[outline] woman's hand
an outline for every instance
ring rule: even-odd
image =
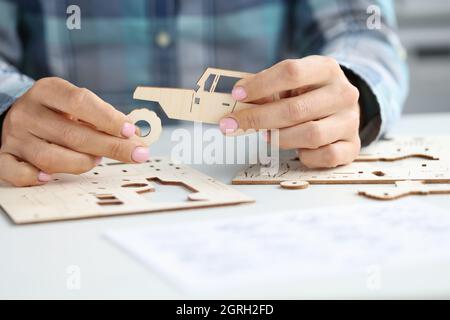
[[[103,156],[126,162],[145,162],[148,157],[148,148],[140,142],[135,135],[136,129],[135,125],[129,122],[126,116],[101,99],[89,90],[79,88],[60,78],[45,78],[36,82],[34,86],[15,102],[8,112],[5,118],[2,133],[0,155],[0,178],[16,186],[29,186],[41,184],[50,181],[52,173],[67,173],[78,174],[89,171],[100,161]]]
[[[307,166],[312,168],[327,167],[334,167],[352,162],[357,156],[360,150],[359,126],[360,114],[360,108],[358,103],[359,95],[358,89],[351,84],[337,62],[331,58],[320,56],[310,56],[302,59],[286,60],[281,62],[268,69],[237,82],[234,87],[232,94],[235,100],[246,102],[252,102],[260,105],[240,111],[228,115],[220,121],[220,128],[225,133],[234,131],[238,129],[279,129],[279,146],[283,149],[298,149],[300,161]],[[272,98],[277,94],[281,97],[278,101]]]

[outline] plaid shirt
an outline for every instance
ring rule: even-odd
[[[392,1],[348,0],[157,0],[70,0],[0,0],[0,114],[5,112],[17,98],[30,88],[34,80],[47,76],[61,77],[81,87],[87,87],[125,113],[143,103],[132,100],[132,93],[136,86],[145,85],[192,88],[203,71],[208,66],[253,72],[266,68],[287,57],[301,57],[313,54],[329,55],[337,59],[350,79],[360,89],[363,118],[362,140],[370,141],[386,131],[399,118],[408,88],[408,75],[404,52],[395,33],[395,14]],[[373,29],[367,27],[369,5],[377,5],[381,10],[381,28]],[[67,11],[68,5],[78,5],[81,10],[80,29],[69,29],[66,24],[72,13]]]

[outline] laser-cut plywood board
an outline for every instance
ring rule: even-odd
[[[63,174],[55,176],[55,180],[45,185],[25,188],[16,188],[0,183],[0,204],[3,209],[16,224],[21,224],[42,222],[128,214],[225,205],[253,202],[252,199],[224,184],[187,166],[174,164],[165,158],[156,158],[142,164],[126,164],[110,161],[104,162],[89,172],[79,176]],[[189,191],[186,201],[172,202],[153,202],[152,197],[155,192],[155,182],[163,184],[171,184],[186,187]]]
[[[450,183],[450,136],[442,136],[438,137],[398,137],[378,142],[362,150],[360,155],[356,161],[349,165],[330,169],[310,169],[300,164],[298,159],[292,158],[280,160],[279,170],[275,173],[270,172],[260,165],[253,165],[242,171],[233,179],[233,184],[280,184],[282,188],[293,189],[304,189],[308,184],[390,184],[402,181],[421,181],[422,184],[405,185],[400,184],[402,192],[398,189],[394,192],[390,186],[386,187],[385,197],[371,197],[385,200],[398,198],[399,191],[403,196],[410,194],[423,194],[444,193],[448,187],[425,187],[423,183]],[[361,195],[370,196],[370,191],[360,191]],[[377,190],[379,196],[383,187]]]

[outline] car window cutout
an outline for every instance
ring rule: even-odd
[[[221,75],[219,79],[215,88],[215,92],[220,93],[231,93],[232,90],[236,82],[240,80],[241,78],[226,76]]]
[[[204,91],[208,92],[210,91],[215,78],[216,74],[210,74],[205,82],[204,87]]]

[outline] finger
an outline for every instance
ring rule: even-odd
[[[319,56],[310,56],[302,59],[293,59],[285,60],[263,71],[242,79],[236,83],[232,92],[233,98],[239,101],[248,102],[271,96],[280,92],[306,86],[312,86],[319,87],[333,81],[338,74],[343,73],[337,62],[331,58]]]
[[[27,142],[27,146],[19,149],[15,143],[15,147],[8,147],[13,153],[44,172],[49,174],[58,173],[80,174],[88,171],[95,167],[98,161],[97,157],[92,156],[74,151],[68,149],[58,145],[49,143],[34,136],[30,135]]]
[[[307,122],[302,124],[279,130],[279,146],[283,149],[299,149],[303,148],[310,149],[316,149],[322,146],[330,144],[339,140],[347,140],[351,139],[358,133],[359,123],[359,117],[358,112],[350,111],[348,112],[341,112],[320,120]]]
[[[46,106],[59,111],[63,112],[92,125],[101,131],[119,137],[132,137],[135,133],[135,127],[124,114],[115,109],[112,105],[108,104],[92,92],[84,88],[79,88],[65,80],[58,78],[45,78],[38,81],[34,87],[30,90],[31,94],[35,96],[37,100]]]
[[[82,153],[100,157],[106,157],[123,162],[133,163],[134,162],[139,163],[147,161],[149,156],[148,148],[136,137],[125,139],[112,136],[102,133],[91,127],[69,120],[63,116],[47,109],[41,112],[41,120],[28,130],[34,135],[69,149]]]
[[[326,117],[334,113],[345,105],[354,105],[358,98],[358,93],[356,88],[349,88],[345,97],[341,96],[342,90],[336,86],[330,85],[303,94],[298,96],[288,98],[241,110],[227,115],[223,119],[233,119],[237,122],[236,126],[241,129],[245,130],[250,128],[257,129],[272,129],[289,127],[298,124]]]
[[[358,155],[360,148],[360,142],[359,137],[355,137],[352,141],[339,141],[319,148],[314,150],[306,149],[299,149],[299,159],[304,165],[310,168],[332,168],[351,163]]]
[[[41,172],[35,167],[25,162],[20,161],[12,155],[7,153],[0,153],[0,179],[9,183],[17,187],[22,187],[29,186],[40,185],[51,180],[51,176],[43,172]]]

